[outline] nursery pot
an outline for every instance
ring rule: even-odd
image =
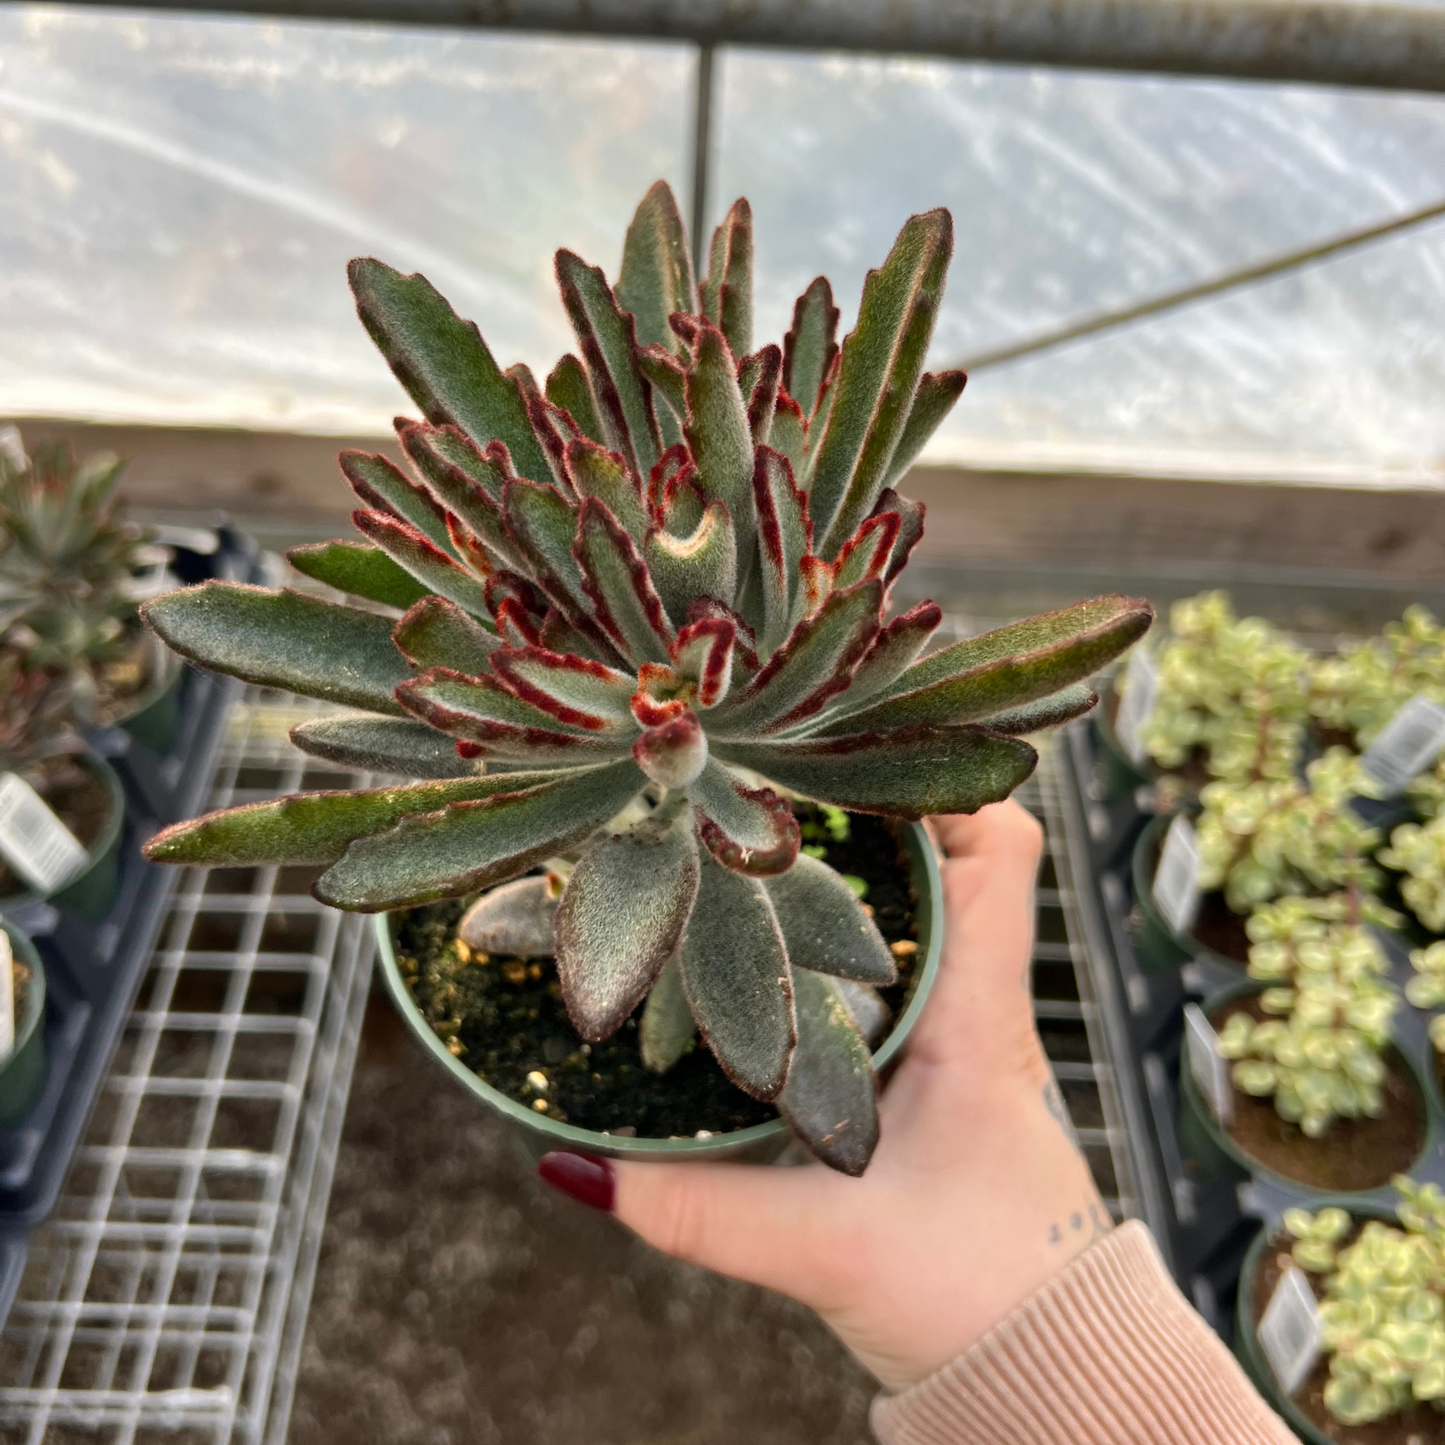
[[[393,915],[381,914],[375,918],[379,963],[387,991],[405,1024],[434,1060],[480,1103],[504,1118],[534,1159],[552,1150],[566,1150],[601,1157],[637,1160],[771,1162],[781,1154],[793,1136],[782,1118],[703,1139],[620,1137],[549,1119],[486,1083],[449,1052],[413,1000],[396,960]],[[938,970],[943,938],[942,886],[932,842],[921,825],[913,823],[899,833],[917,900],[915,915],[919,946],[913,990],[887,1037],[873,1055],[874,1066],[881,1070],[897,1057],[921,1013]]]
[[[1132,795],[1139,787],[1146,785],[1158,776],[1158,770],[1150,761],[1136,762],[1125,749],[1115,730],[1114,721],[1118,703],[1118,694],[1111,692],[1104,697],[1090,716],[1097,744],[1094,778],[1097,795],[1102,802],[1111,803]]]
[[[77,760],[105,786],[109,807],[106,822],[89,847],[87,862],[81,870],[56,891],[48,894],[36,889],[29,889],[0,898],[0,912],[15,910],[31,904],[48,901],[58,908],[77,914],[89,922],[100,922],[110,910],[118,889],[120,839],[125,816],[124,792],[119,777],[105,761],[93,753],[84,753]]]
[[[1270,1240],[1281,1228],[1276,1224],[1266,1224],[1250,1245],[1241,1268],[1238,1288],[1234,1350],[1246,1372],[1271,1407],[1307,1445],[1337,1445],[1336,1441],[1311,1420],[1293,1398],[1284,1393],[1258,1340],[1258,1320],[1254,1298],[1257,1278],[1270,1248]],[[1352,1204],[1348,1197],[1329,1196],[1310,1203],[1311,1212],[1335,1203],[1346,1210],[1357,1224],[1375,1219],[1394,1225],[1397,1221],[1393,1213],[1376,1205]]]
[[[150,684],[139,694],[128,710],[112,719],[111,724],[119,727],[160,757],[174,749],[180,728],[180,699],[184,670],[179,658],[160,643],[158,638],[150,637],[152,658],[156,673]]]
[[[1384,1057],[1399,1064],[1418,1093],[1423,1134],[1411,1158],[1382,1168],[1377,1181],[1348,1191],[1337,1185],[1319,1185],[1285,1174],[1254,1156],[1219,1123],[1201,1095],[1184,1052],[1180,1060],[1178,1137],[1181,1153],[1192,1159],[1206,1178],[1221,1178],[1241,1171],[1294,1192],[1327,1194],[1355,1199],[1387,1185],[1394,1173],[1410,1173],[1430,1149],[1431,1140],[1440,1127],[1439,1109],[1410,1052],[1393,1042]],[[1253,979],[1219,991],[1204,1002],[1203,1011],[1212,1023],[1232,1003],[1263,991],[1270,984]],[[1337,1120],[1319,1140],[1310,1142],[1322,1151],[1329,1149],[1333,1131],[1352,1121]]]
[[[0,1069],[0,1129],[14,1128],[28,1114],[42,1091],[46,1074],[46,1057],[43,1021],[45,1009],[46,975],[40,958],[28,936],[0,920],[8,936],[14,958],[28,966],[30,975],[22,1012],[15,1018],[15,1049]]]

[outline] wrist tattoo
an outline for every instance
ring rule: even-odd
[[[1104,1207],[1097,1202],[1091,1202],[1086,1209],[1074,1210],[1063,1223],[1051,1223],[1048,1233],[1048,1241],[1050,1245],[1070,1244],[1077,1247],[1092,1245],[1112,1229],[1113,1223]]]

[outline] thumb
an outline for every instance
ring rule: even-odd
[[[820,1273],[813,1262],[827,1250],[827,1220],[836,1204],[838,1188],[859,1187],[861,1182],[832,1174],[817,1165],[784,1167],[726,1164],[657,1164],[614,1161],[616,1216],[646,1241],[671,1256],[808,1301]]]

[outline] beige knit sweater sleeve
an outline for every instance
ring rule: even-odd
[[[881,1445],[1296,1445],[1295,1437],[1260,1398],[1224,1345],[1189,1305],[1169,1277],[1147,1228],[1137,1221],[1124,1224],[1086,1251],[964,1354],[900,1395],[880,1395],[873,1404],[872,1423]]]

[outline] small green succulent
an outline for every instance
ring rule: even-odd
[[[1385,866],[1405,875],[1400,884],[1401,896],[1422,924],[1432,933],[1445,933],[1445,814],[1423,824],[1405,823],[1393,829],[1389,845],[1378,853],[1378,858]]]
[[[1422,1009],[1437,1009],[1445,1007],[1445,940],[1440,940],[1420,949],[1413,950],[1409,957],[1415,974],[1406,985],[1406,996],[1413,1005]],[[1430,1022],[1428,1031],[1432,1042],[1438,1052],[1445,1053],[1445,1014],[1437,1014]]]
[[[1204,751],[1211,777],[1238,782],[1292,778],[1298,764],[1307,716],[1308,653],[1276,627],[1260,618],[1236,619],[1227,593],[1215,590],[1173,604],[1170,635],[1155,654],[1159,685],[1153,710],[1139,729],[1139,740],[1156,763],[1167,770],[1182,767],[1198,748]]]
[[[1296,1241],[1291,1249],[1292,1258],[1302,1268],[1315,1273],[1327,1273],[1335,1267],[1337,1254],[1336,1247],[1350,1230],[1352,1222],[1346,1210],[1331,1206],[1322,1209],[1313,1214],[1299,1207],[1287,1209],[1282,1218],[1283,1225]]]

